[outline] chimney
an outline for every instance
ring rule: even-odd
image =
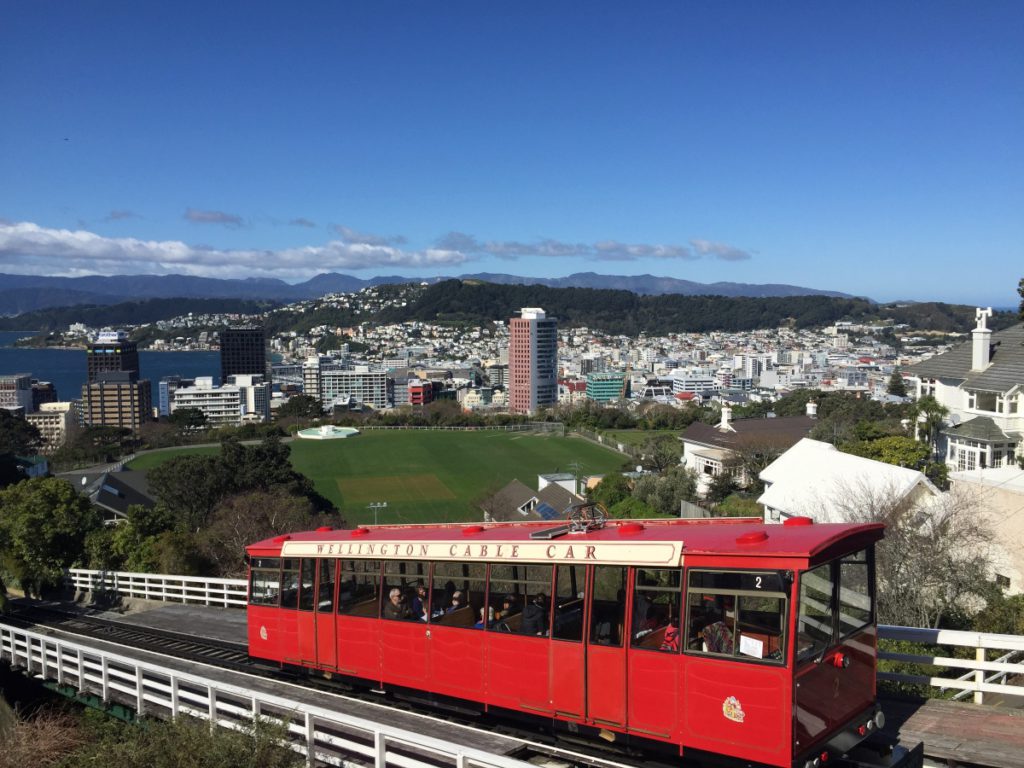
[[[813,401],[808,401],[806,404],[806,414],[809,418],[816,419],[818,405]]]
[[[730,406],[727,403],[722,405],[721,414],[721,421],[717,428],[721,431],[736,431],[731,425],[730,422],[732,410]]]
[[[992,332],[987,327],[987,318],[992,316],[992,307],[986,309],[976,308],[976,319],[978,324],[972,333],[973,342],[971,371],[982,371],[990,365]]]

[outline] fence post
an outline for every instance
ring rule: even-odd
[[[978,669],[975,674],[975,681],[979,688],[974,693],[974,703],[979,705],[984,703],[984,693],[980,688],[984,681],[985,675],[984,670]],[[982,645],[981,637],[979,635],[978,640],[978,646],[976,650],[976,660],[980,662],[986,661],[986,650]]]

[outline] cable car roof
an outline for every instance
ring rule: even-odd
[[[808,518],[792,518],[784,524],[768,524],[749,518],[717,518],[705,519],[610,520],[602,527],[582,532],[569,532],[569,525],[546,521],[516,523],[364,526],[353,529],[320,528],[316,531],[285,534],[247,546],[248,553],[262,556],[435,560],[636,564],[667,567],[678,566],[685,555],[707,555],[811,558],[850,539],[851,549],[882,539],[884,525],[876,523],[858,524],[814,523]]]

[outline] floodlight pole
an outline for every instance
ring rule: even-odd
[[[382,502],[375,502],[368,504],[367,508],[373,510],[374,516],[374,525],[376,526],[378,523],[378,511],[381,509],[386,509],[388,505],[386,501]]]

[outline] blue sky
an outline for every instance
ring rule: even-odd
[[[0,272],[74,275],[148,272],[302,280],[320,272],[427,275],[489,271],[534,276],[653,273],[698,281],[782,282],[869,296],[1013,305],[1024,264],[1024,8],[1021,2],[709,3],[301,3],[69,3],[0,1]]]

